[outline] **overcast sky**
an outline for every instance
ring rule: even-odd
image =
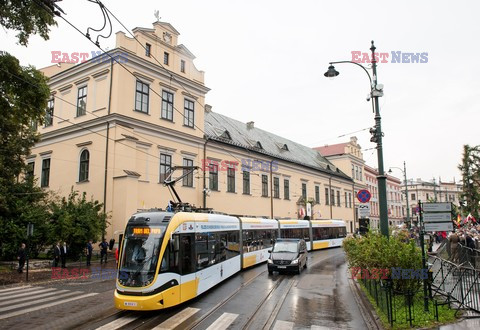
[[[371,104],[365,100],[369,90],[368,78],[361,68],[351,64],[339,64],[335,67],[341,74],[331,81],[323,76],[331,61],[352,60],[352,51],[368,52],[373,39],[379,53],[389,53],[388,63],[380,63],[377,68],[378,82],[384,85],[384,97],[380,98],[385,168],[402,166],[406,160],[408,178],[460,180],[458,168],[464,144],[479,145],[480,106],[479,23],[480,1],[385,1],[381,2],[300,0],[296,1],[225,0],[125,1],[104,0],[105,5],[131,30],[135,27],[150,27],[155,20],[154,11],[159,10],[162,21],[169,22],[181,33],[180,40],[196,57],[195,63],[198,69],[205,71],[206,84],[210,89],[206,101],[215,111],[245,122],[254,120],[255,126],[311,147],[347,142],[352,135],[357,136],[367,164],[377,168],[377,154],[367,129],[375,125]],[[37,36],[31,38],[28,48],[17,46],[14,31],[0,30],[1,48],[18,57],[23,65],[32,64],[39,68],[51,65],[51,51],[74,52],[88,52],[95,50],[92,44],[60,19],[58,27],[52,29],[49,42]],[[59,3],[66,13],[66,18],[85,32],[88,26],[99,27],[104,23],[98,6],[86,0],[65,0]],[[392,63],[392,52],[413,53],[428,53],[426,63]],[[113,34],[109,39],[101,42],[101,46],[113,48],[115,39]],[[114,33],[123,28],[114,22]],[[402,173],[397,170],[394,174],[401,179]]]

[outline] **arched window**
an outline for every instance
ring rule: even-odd
[[[79,182],[87,181],[89,176],[89,151],[87,150],[83,150],[80,156],[79,178]]]

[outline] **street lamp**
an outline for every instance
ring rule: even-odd
[[[404,160],[404,166],[403,171],[401,168],[397,167],[391,167],[388,172],[391,173],[392,173],[392,168],[398,169],[399,170],[403,173],[404,177],[405,187],[406,203],[407,213],[407,224],[409,229],[411,228],[410,215],[409,203],[408,196],[408,186],[406,170],[406,164]]]
[[[329,78],[333,78],[339,75],[339,73],[332,64],[349,63],[354,64],[362,68],[368,75],[370,82],[370,94],[366,101],[372,100],[372,105],[375,116],[375,126],[369,130],[372,135],[371,142],[375,142],[377,145],[378,171],[379,173],[377,177],[379,193],[380,219],[380,228],[382,235],[387,236],[389,235],[388,228],[388,215],[387,202],[386,177],[384,172],[382,140],[383,134],[381,130],[381,118],[378,98],[383,96],[383,85],[377,83],[377,79],[375,50],[374,41],[372,41],[370,50],[372,54],[371,59],[373,75],[373,79],[366,67],[358,63],[351,61],[347,61],[329,62],[330,66],[324,76]]]

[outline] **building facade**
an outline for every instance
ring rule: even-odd
[[[317,219],[341,219],[347,221],[347,231],[353,231],[354,182],[348,175],[314,150],[255,127],[253,122],[243,123],[215,112],[204,101],[209,90],[204,83],[204,72],[197,69],[193,62],[195,56],[183,45],[178,43],[179,32],[169,23],[155,22],[152,28],[135,28],[133,32],[137,40],[128,37],[122,32],[116,33],[116,47],[107,53],[120,61],[112,61],[106,54],[76,65],[65,63],[42,69],[50,79],[49,83],[52,94],[44,127],[38,127],[42,139],[32,150],[31,156],[26,159],[40,186],[65,196],[73,189],[83,192],[104,204],[105,211],[110,217],[107,238],[118,238],[130,216],[138,210],[154,208],[165,208],[174,197],[164,183],[175,166],[198,167],[193,173],[182,168],[171,175],[176,178],[186,175],[176,183],[175,188],[182,200],[199,207],[206,207],[230,214],[285,218],[300,218],[306,216],[308,202],[312,207],[311,217]]]
[[[365,173],[364,169],[365,163],[363,156],[362,150],[357,138],[353,135],[348,142],[324,146],[313,148],[323,156],[344,172],[349,174],[353,180],[353,184],[352,189],[354,193],[353,204],[353,213],[355,228],[358,228],[358,207],[359,203],[356,198],[358,191],[367,188]]]
[[[387,180],[386,184],[387,192],[387,203],[389,226],[397,226],[403,224],[405,220],[406,209],[403,206],[404,201],[402,191],[401,180],[393,176],[387,175]],[[379,212],[378,184],[377,177],[379,175],[378,170],[367,165],[365,165],[365,177],[367,188],[371,193],[372,197],[370,201],[370,207],[371,211],[370,220],[370,226],[373,228],[379,228],[379,221],[380,217]]]

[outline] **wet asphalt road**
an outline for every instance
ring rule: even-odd
[[[37,310],[17,317],[4,319],[0,322],[0,328],[28,328],[93,329],[103,326],[107,329],[119,328],[126,329],[151,329],[157,326],[166,329],[323,329],[367,329],[348,283],[347,267],[342,248],[309,252],[308,267],[300,275],[286,274],[278,274],[268,275],[266,264],[262,264],[237,274],[206,293],[187,303],[172,309],[145,313],[116,311],[113,307],[113,280],[97,280],[44,283],[42,287],[80,291],[84,294],[97,293],[87,298]]]

